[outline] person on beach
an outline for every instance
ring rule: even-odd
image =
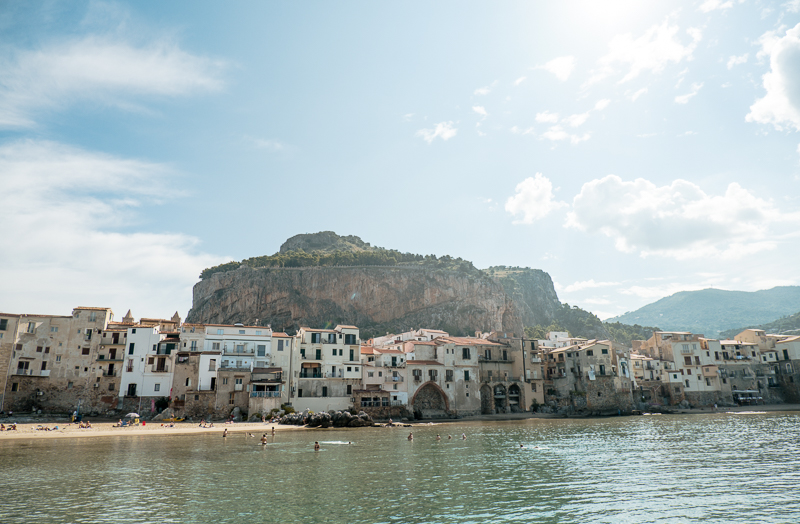
[[[226,427],[223,432],[223,438],[226,438],[228,434],[228,430]]]
[[[413,441],[413,432],[410,432],[407,438],[409,441]]]
[[[320,446],[318,441],[315,441],[314,449],[315,451],[319,451],[320,450]]]

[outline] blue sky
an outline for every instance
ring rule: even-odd
[[[191,289],[203,267],[273,252],[291,235],[327,230],[356,235],[375,245],[418,253],[463,257],[478,266],[507,265],[540,268],[551,274],[561,299],[609,318],[678,291],[707,288],[753,290],[798,283],[797,262],[800,251],[800,1],[703,0],[695,2],[576,2],[232,3],[0,2],[0,224],[5,242],[0,254],[0,311],[66,314],[77,305],[111,306],[119,318],[130,308],[136,316],[185,315],[191,305]]]

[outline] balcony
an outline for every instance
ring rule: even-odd
[[[299,378],[305,379],[318,378],[323,378],[323,375],[320,373],[300,373]]]
[[[235,384],[234,387],[234,391],[243,391],[243,384]]]
[[[384,377],[384,382],[389,383],[395,383],[404,382],[404,377],[400,376],[398,376],[388,375]]]
[[[23,369],[17,368],[13,375],[29,376],[50,377],[50,370],[37,370]]]
[[[281,395],[279,391],[253,391],[249,394],[251,398],[271,398],[280,397]]]
[[[513,363],[513,359],[509,357],[505,358],[499,357],[488,357],[478,355],[478,362],[490,362],[509,363]],[[559,360],[562,361],[564,360]]]
[[[114,377],[118,376],[117,372],[115,371],[110,372],[106,371],[103,371],[102,376],[105,377]]]
[[[231,348],[225,347],[222,352],[227,355],[243,355],[247,354],[251,355],[255,352],[253,348]]]
[[[109,356],[107,359],[105,355],[98,355],[97,360],[96,358],[97,361],[112,362],[121,362],[125,360],[122,358],[117,358],[117,356],[114,356],[113,358]]]
[[[169,371],[169,366],[163,365],[165,366],[159,366],[156,364],[154,364],[150,366],[150,371],[154,373],[168,373]]]

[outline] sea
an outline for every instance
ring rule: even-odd
[[[483,523],[506,522],[565,523],[800,523],[800,415],[792,412],[730,413],[571,419],[535,419],[483,422],[455,422],[400,428],[323,429],[279,432],[264,445],[243,433],[190,435],[88,437],[0,441],[0,523]]]

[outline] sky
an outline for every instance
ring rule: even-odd
[[[539,268],[551,274],[560,299],[608,319],[682,290],[714,288],[751,291],[800,282],[800,2],[737,0],[594,2],[196,2],[0,2],[0,312],[67,315],[77,306],[112,307],[118,320],[130,309],[135,317],[186,316],[201,269],[224,262],[273,253],[292,235],[330,230],[398,251],[465,258],[480,268],[499,265]]]

